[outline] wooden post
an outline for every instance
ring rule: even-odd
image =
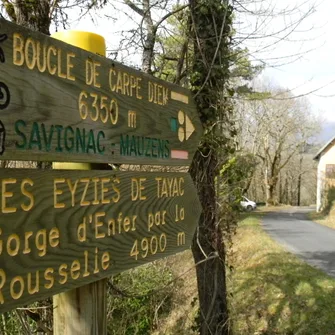
[[[86,335],[105,335],[106,333],[107,316],[106,291],[106,280],[105,279],[56,295],[53,297],[54,311],[54,335],[64,334],[65,335],[75,334]]]
[[[54,309],[53,313],[54,335],[72,335],[76,334],[85,335],[107,335],[107,279],[103,279],[96,282],[53,296],[53,305]],[[56,32],[52,37],[63,41],[91,52],[105,56],[105,41],[103,37],[92,33],[77,31]],[[55,162],[52,169],[88,170],[92,169],[92,165],[88,163],[64,163]]]

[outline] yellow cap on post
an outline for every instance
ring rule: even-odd
[[[102,56],[106,56],[106,48],[105,39],[100,35],[94,33],[82,31],[68,30],[70,31],[66,31],[56,32],[50,36],[54,38],[83,49],[90,52],[98,54]]]
[[[69,30],[68,31],[57,32],[51,35],[51,37],[72,45],[83,49],[90,52],[105,56],[106,50],[105,39],[100,35],[93,33],[89,32]],[[71,163],[57,162],[53,162],[53,169],[67,169],[74,170],[72,169],[83,170],[89,170],[91,167],[90,163]]]

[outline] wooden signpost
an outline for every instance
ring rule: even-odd
[[[189,165],[195,152],[202,132],[202,128],[193,100],[189,91],[178,86],[165,82],[106,58],[86,51],[37,32],[31,31],[0,18],[0,159],[103,163],[121,163],[163,165]]]
[[[201,210],[195,188],[189,175],[182,173],[158,173],[94,171],[47,171],[6,169],[0,170],[1,180],[0,245],[0,313],[18,306],[71,289],[184,250],[189,247]]]
[[[105,305],[100,300],[104,287],[103,278],[184,250],[189,247],[201,212],[197,191],[189,175],[184,173],[92,171],[77,171],[94,163],[118,163],[158,165],[190,165],[203,130],[190,91],[163,81],[98,55],[8,22],[0,17],[0,160],[34,160],[82,163],[69,165],[57,163],[53,167],[78,170],[47,171],[7,169],[0,170],[0,313],[54,294],[56,308],[54,334],[106,334]]]

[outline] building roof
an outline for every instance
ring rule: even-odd
[[[319,160],[320,157],[322,153],[335,143],[335,136],[329,140],[317,153],[314,157],[313,159],[315,160]]]

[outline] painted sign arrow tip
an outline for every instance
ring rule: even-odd
[[[185,117],[185,132],[186,140],[190,139],[189,138],[195,130],[195,128],[189,117],[186,114]]]

